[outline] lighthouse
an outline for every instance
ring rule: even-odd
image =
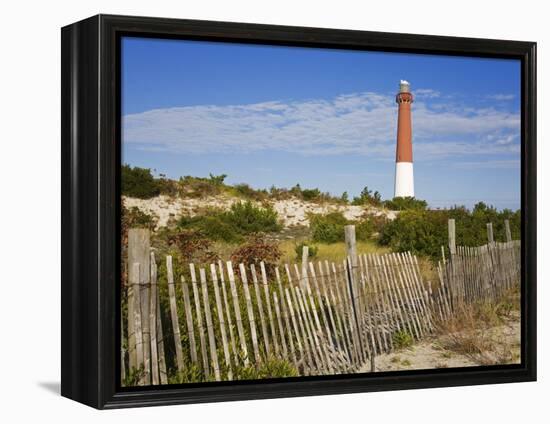
[[[399,86],[399,91],[395,98],[398,105],[397,139],[396,154],[395,183],[394,197],[414,197],[414,180],[413,171],[412,138],[411,107],[413,100],[413,96],[410,90],[410,83],[401,79]]]

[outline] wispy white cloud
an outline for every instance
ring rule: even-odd
[[[441,96],[441,94],[439,91],[431,89],[426,89],[420,88],[413,91],[416,98],[437,98]]]
[[[350,154],[371,155],[382,158],[390,158],[394,155],[395,147],[397,109],[393,97],[373,92],[365,92],[337,96],[331,99],[314,99],[299,101],[273,101],[261,103],[223,106],[213,105],[192,106],[158,109],[123,116],[123,142],[142,150],[187,153],[281,151],[305,155],[333,155]],[[468,108],[433,102],[429,103],[427,99],[437,97],[438,93],[428,88],[414,92],[419,97],[413,107],[413,121],[415,160],[463,156],[514,153],[518,151],[520,120],[519,113],[511,113],[491,108]],[[419,91],[425,95],[423,101]]]
[[[481,161],[463,162],[459,162],[454,165],[454,167],[462,169],[520,169],[520,162],[519,157],[517,159],[505,160],[493,160]]]
[[[492,100],[501,100],[499,101],[513,100],[516,96],[513,94],[494,94],[492,95],[487,95],[486,98]]]

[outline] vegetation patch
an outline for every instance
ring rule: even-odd
[[[418,210],[412,209],[403,211],[392,221],[387,222],[381,229],[379,241],[382,245],[390,247],[394,251],[401,252],[410,251],[414,254],[428,256],[436,261],[441,255],[441,246],[448,246],[448,219],[452,218],[456,220],[456,245],[479,246],[487,243],[487,236],[486,223],[493,222],[495,241],[505,241],[505,220],[509,220],[513,239],[520,239],[520,211],[513,212],[507,209],[500,211],[481,202],[470,211],[464,207],[456,207],[445,210]]]
[[[411,210],[426,210],[428,205],[426,201],[414,198],[415,197],[397,197],[390,200],[384,201],[384,206],[389,209],[394,211]]]
[[[295,247],[296,258],[297,262],[302,260],[303,249],[306,245],[308,248],[308,258],[312,259],[316,257],[319,249],[318,246],[315,245],[310,242],[306,241],[302,241],[302,242],[296,244]]]
[[[234,251],[231,256],[231,260],[235,266],[242,263],[248,265],[253,264],[258,265],[263,261],[269,275],[273,275],[274,268],[278,263],[281,256],[281,252],[277,243],[271,242],[266,239],[264,234],[257,233],[248,237],[247,240]]]
[[[405,331],[399,331],[395,333],[394,333],[392,337],[394,348],[399,349],[403,349],[412,346],[414,340],[410,333],[409,333]]]
[[[193,229],[201,231],[205,236],[213,240],[222,240],[228,242],[236,242],[241,240],[246,236],[254,233],[263,232],[267,233],[280,231],[281,226],[278,222],[278,216],[271,206],[261,207],[256,207],[252,202],[248,201],[233,204],[229,211],[225,211],[214,209],[209,210],[205,214],[192,217],[188,216],[182,216],[177,223],[178,229]]]
[[[312,241],[320,243],[325,243],[330,244],[344,241],[345,237],[344,232],[344,226],[353,224],[356,228],[356,239],[360,241],[365,241],[371,239],[373,235],[381,229],[386,218],[380,217],[374,217],[370,216],[359,221],[347,220],[341,212],[333,212],[324,215],[318,214],[313,214],[309,216]]]

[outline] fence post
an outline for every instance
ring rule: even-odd
[[[143,337],[143,349],[145,372],[145,384],[150,384],[150,352],[149,305],[150,261],[150,230],[141,228],[128,229],[128,281],[139,281],[138,286],[133,286],[134,294],[136,289],[140,291],[139,296],[141,308],[141,321]],[[136,367],[137,363],[135,353],[135,339],[129,341],[130,367]],[[140,263],[140,267],[132,267],[136,263]],[[133,274],[139,270],[139,275],[134,276]]]
[[[492,223],[487,223],[487,231],[488,243],[492,245],[494,243],[493,228]]]
[[[448,239],[449,249],[451,257],[452,259],[452,255],[456,254],[456,238],[455,223],[455,219],[449,219],[448,222]]]
[[[174,278],[172,256],[168,255],[166,257],[167,282],[169,299],[170,312],[173,334],[177,368],[179,372],[184,372],[184,364],[181,340],[181,335],[178,316],[175,285]]]
[[[358,283],[358,275],[357,271],[358,265],[355,225],[347,225],[344,227],[345,235],[346,253],[350,260],[345,262],[348,264],[349,287],[351,298],[351,305],[353,309],[355,321],[357,328],[359,343],[359,353],[362,357],[363,347],[363,339],[362,341],[363,326],[359,324],[361,321],[359,317],[360,309],[357,303]]]
[[[511,242],[512,240],[511,232],[510,223],[508,219],[507,218],[504,222],[505,226],[506,240],[507,242]]]
[[[446,267],[446,272],[448,280],[450,292],[452,297],[452,306],[454,307],[457,300],[457,296],[458,294],[457,289],[455,286],[455,280],[454,276],[455,272],[456,238],[456,230],[455,219],[448,219],[448,236],[449,258],[449,264],[447,269]]]

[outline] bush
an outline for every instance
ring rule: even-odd
[[[205,178],[186,176],[180,178],[177,184],[180,195],[188,197],[197,198],[212,196],[219,194],[222,190],[222,186],[219,179],[213,178]]]
[[[364,187],[359,196],[354,198],[352,202],[353,205],[381,205],[381,194],[377,191],[373,192],[366,187]]]
[[[339,212],[335,212],[324,215],[314,215],[310,216],[310,228],[313,241],[324,243],[335,243],[344,240],[344,226],[348,224],[347,219]]]
[[[155,180],[159,190],[161,194],[164,194],[173,197],[177,196],[179,194],[178,183],[175,181],[166,177],[164,174],[160,174],[159,178]]]
[[[150,169],[135,167],[133,168],[128,165],[123,165],[121,169],[121,191],[123,195],[137,198],[146,199],[158,196],[161,191],[158,183],[153,176]]]
[[[122,205],[121,217],[122,225],[123,232],[131,228],[146,228],[152,230],[154,229],[157,223],[157,219],[154,216],[141,211],[138,207],[133,207],[129,209]]]
[[[395,251],[399,252],[410,251],[415,254],[419,254],[435,258],[439,256],[441,251],[441,246],[447,244],[447,219],[446,214],[442,211],[425,211],[410,210],[402,212],[392,221],[383,227],[379,240],[381,244],[389,246]]]
[[[211,172],[209,175],[209,182],[213,185],[217,186],[221,186],[224,185],[224,182],[227,177],[227,174],[213,175]]]
[[[392,337],[393,344],[395,349],[401,349],[409,347],[413,344],[413,338],[408,332],[404,331],[399,331],[395,333],[394,333]]]
[[[349,202],[349,196],[346,190],[342,194],[340,199],[341,203],[346,204],[350,203]]]
[[[313,258],[317,256],[318,251],[318,247],[306,241],[296,244],[295,247],[296,258],[300,261],[302,258],[303,248],[304,246],[308,246],[308,256],[309,258]]]
[[[358,221],[347,220],[341,212],[335,212],[324,215],[314,215],[310,216],[310,228],[313,242],[328,243],[328,244],[340,242],[345,240],[344,227],[351,224],[355,225],[356,233],[356,239],[359,241],[366,241],[372,238],[373,234],[378,231],[385,222],[385,217],[379,217],[369,216],[362,220]]]
[[[204,236],[214,240],[222,240],[228,242],[236,242],[242,240],[243,236],[260,232],[266,232],[266,233],[279,231],[281,227],[277,220],[277,213],[270,207],[263,208],[254,206],[251,202],[247,202],[237,203],[233,204],[229,211],[224,211],[213,209],[208,211],[203,215],[191,217],[187,216],[182,216],[179,220],[177,226],[181,229],[194,229],[199,230]]]
[[[254,206],[250,201],[233,204],[228,212],[223,214],[223,220],[227,223],[235,228],[239,233],[243,235],[260,232],[275,232],[280,230],[281,226],[278,222],[278,216],[275,210],[270,206],[262,208]]]
[[[268,195],[266,190],[256,190],[247,184],[243,183],[241,184],[236,184],[233,188],[237,194],[245,198],[260,201],[266,199]]]
[[[222,240],[226,242],[237,242],[241,237],[241,235],[237,228],[224,220],[224,212],[212,211],[212,213],[193,217],[183,216],[179,219],[177,226],[181,229],[192,229],[200,231],[203,236],[213,240]]]
[[[288,361],[276,358],[272,358],[261,363],[258,367],[252,365],[246,366],[235,366],[233,372],[235,380],[253,380],[269,378],[281,378],[298,376],[298,370]]]
[[[413,197],[396,197],[391,200],[384,201],[384,206],[391,210],[401,211],[404,210],[425,210],[428,206],[426,201],[417,199]]]
[[[375,225],[374,220],[370,219],[371,218],[367,218],[356,224],[356,240],[361,241],[367,241],[371,239],[372,235],[375,231]]]
[[[232,253],[231,260],[236,268],[241,263],[248,265],[252,264],[259,265],[259,263],[263,261],[267,271],[271,275],[281,256],[281,251],[276,243],[268,241],[263,233],[257,233],[249,236],[245,242]]]
[[[441,246],[448,246],[448,219],[452,218],[456,219],[456,245],[479,246],[487,243],[487,235],[486,224],[492,221],[495,241],[505,241],[504,219],[509,219],[513,239],[518,239],[520,235],[520,211],[514,212],[507,210],[499,211],[482,203],[478,203],[471,212],[464,207],[456,207],[445,210],[418,210],[412,209],[403,211],[392,221],[387,223],[382,229],[380,235],[380,243],[400,252],[407,251],[430,257],[436,261],[441,255]]]
[[[301,194],[304,201],[311,201],[319,199],[321,195],[321,191],[317,188],[313,189],[303,189]]]
[[[179,254],[181,259],[186,262],[209,263],[217,261],[219,257],[212,249],[211,241],[204,236],[200,231],[192,230],[181,230],[175,234],[169,235],[168,240],[169,244],[177,248]]]

